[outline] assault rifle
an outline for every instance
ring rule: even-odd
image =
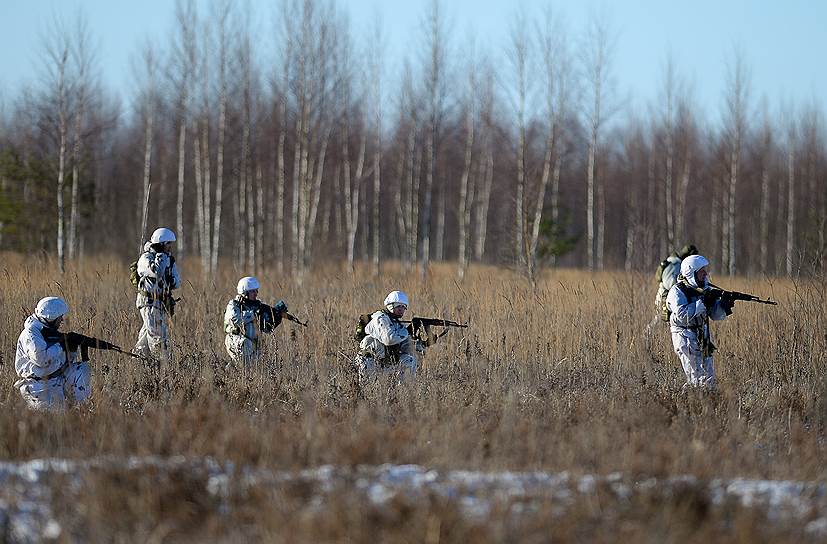
[[[777,305],[777,302],[769,299],[762,299],[755,295],[734,291],[728,291],[714,285],[710,284],[709,288],[705,289],[704,296],[705,302],[713,302],[720,299],[727,315],[732,314],[732,308],[736,301],[742,301],[759,303],[769,305]]]
[[[468,324],[461,324],[457,322],[445,319],[435,318],[431,318],[413,317],[410,321],[400,320],[401,323],[409,324],[408,325],[409,332],[414,336],[425,327],[438,326],[445,327],[445,330],[435,337],[439,338],[448,332],[451,327],[458,328],[468,328]]]
[[[283,317],[290,321],[294,322],[303,327],[308,327],[307,323],[302,321],[292,314],[285,310],[279,313],[275,308],[264,303],[259,302],[258,306],[261,323],[261,329],[265,332],[271,332],[275,327],[279,319]]]
[[[74,332],[63,333],[54,329],[43,328],[43,336],[47,343],[58,343],[62,345],[67,353],[81,349],[82,360],[88,360],[88,349],[96,349],[114,351],[134,358],[143,359],[140,355],[126,351],[116,345],[106,341]]]

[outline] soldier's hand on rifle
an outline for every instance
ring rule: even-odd
[[[273,308],[276,313],[280,315],[281,315],[288,311],[288,308],[285,302],[281,300],[279,300],[274,306]]]
[[[703,303],[708,309],[711,308],[720,297],[721,294],[720,290],[712,289],[711,288],[704,291],[703,298]]]
[[[735,304],[735,300],[731,297],[725,296],[721,298],[721,305],[727,315],[731,315]]]

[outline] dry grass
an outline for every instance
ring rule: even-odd
[[[56,416],[28,412],[14,388],[14,346],[23,321],[41,296],[63,295],[72,308],[66,328],[132,347],[140,325],[126,263],[92,259],[61,277],[49,262],[4,255],[0,323],[2,353],[0,400],[0,459],[137,454],[209,456],[255,466],[283,469],[331,464],[415,463],[438,468],[539,470],[662,476],[690,473],[703,477],[747,477],[809,480],[826,478],[827,371],[827,299],[824,282],[741,279],[717,283],[780,300],[778,308],[740,302],[729,321],[715,325],[719,349],[716,358],[720,389],[714,396],[681,390],[683,378],[664,325],[648,340],[643,331],[652,314],[653,283],[649,275],[561,270],[548,273],[533,292],[519,276],[500,268],[474,268],[464,282],[456,283],[453,268],[436,266],[428,286],[395,268],[380,282],[330,267],[299,283],[272,273],[260,275],[263,301],[285,298],[292,312],[312,322],[309,330],[285,322],[267,343],[268,356],[252,371],[224,373],[222,312],[242,271],[224,268],[213,286],[201,280],[195,260],[182,259],[183,290],[172,328],[175,360],[159,374],[109,352],[93,354],[94,408]],[[351,336],[357,315],[376,308],[388,290],[400,287],[411,295],[413,313],[471,322],[468,331],[453,331],[427,353],[417,382],[404,388],[380,381],[358,391],[348,362],[356,350]],[[445,516],[438,535],[448,540],[535,538],[551,528],[541,519],[513,528],[504,517],[481,529],[463,521],[442,504],[410,508],[404,523],[383,520],[379,514],[339,512],[338,523],[291,518],[290,500],[263,506],[241,501],[236,515],[258,511],[289,524],[298,540],[338,540],[355,535],[385,534],[385,540],[423,540],[435,511]],[[614,529],[623,525],[635,541],[654,535],[687,541],[686,535],[657,529],[698,515],[711,519],[722,514],[710,511],[700,514],[681,502],[656,508],[639,505],[609,526],[584,505],[580,524],[556,529],[563,539],[613,540]],[[761,527],[742,518],[724,520],[728,538],[748,540]],[[132,481],[136,503],[125,511],[145,510],[140,501],[168,492]],[[272,521],[257,527],[255,535],[274,540],[279,525]],[[128,502],[115,491],[95,499]]]

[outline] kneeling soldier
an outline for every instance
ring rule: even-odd
[[[69,308],[65,301],[57,297],[45,297],[38,302],[33,315],[27,318],[17,343],[15,363],[16,372],[21,379],[14,384],[28,404],[30,408],[41,410],[46,409],[63,409],[67,406],[79,404],[87,400],[91,393],[91,368],[87,357],[79,357],[79,345],[73,345],[73,332],[66,336],[58,330]]]
[[[228,303],[224,316],[225,346],[228,353],[234,362],[242,362],[247,367],[259,357],[259,331],[265,333],[271,333],[281,322],[288,309],[286,304],[281,300],[271,307],[259,301],[258,296],[260,285],[256,278],[248,276],[240,279],[237,285],[237,296]]]
[[[433,341],[429,326],[425,332],[428,338],[424,341],[413,337],[409,326],[401,322],[409,303],[407,295],[401,291],[393,291],[384,299],[384,309],[371,314],[369,322],[364,326],[364,336],[360,342],[360,350],[355,362],[361,379],[381,371],[387,371],[397,373],[400,379],[415,378],[417,367],[416,352],[422,350]]]

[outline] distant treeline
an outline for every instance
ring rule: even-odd
[[[253,29],[247,2],[215,1],[204,10],[187,0],[175,4],[176,22],[165,42],[136,47],[134,95],[123,104],[101,82],[93,31],[81,16],[44,27],[39,76],[16,96],[6,96],[0,106],[0,249],[55,252],[60,261],[98,252],[136,253],[142,227],[169,226],[178,234],[177,253],[200,256],[206,269],[214,271],[220,257],[251,271],[271,262],[299,275],[321,260],[368,261],[378,271],[386,258],[426,271],[430,260],[456,260],[460,275],[472,260],[519,266],[531,279],[540,265],[649,269],[677,245],[694,242],[722,274],[793,274],[821,269],[827,247],[827,154],[822,108],[815,103],[770,105],[751,86],[747,58],[737,50],[729,56],[721,122],[710,122],[698,106],[679,66],[665,57],[660,97],[642,114],[632,112],[616,85],[612,57],[616,37],[609,21],[595,16],[584,29],[568,29],[550,12],[516,15],[504,52],[449,34],[443,5],[436,0],[413,28],[407,58],[386,58],[380,24],[358,41],[343,5],[321,0],[284,0]]]

